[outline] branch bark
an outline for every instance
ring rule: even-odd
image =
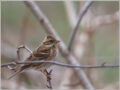
[[[76,11],[74,5],[73,1],[64,1],[64,6],[65,8],[68,21],[69,25],[70,23],[71,30],[74,28],[77,21],[77,13],[74,11]],[[72,77],[74,76],[78,79],[75,74],[73,70],[69,69],[67,69],[63,72],[65,72],[63,76],[62,81],[61,81],[59,89],[72,89],[72,87],[66,87],[65,84],[67,84],[71,82],[72,80],[73,82]],[[75,79],[74,81],[76,81]],[[66,79],[66,77],[67,77],[67,78]]]
[[[85,4],[81,10],[79,16],[77,20],[77,22],[74,28],[73,27],[73,31],[70,37],[68,45],[68,50],[71,51],[71,47],[74,39],[77,31],[80,23],[83,17],[87,11],[90,6],[92,5],[93,1],[92,0],[85,3]]]
[[[119,65],[94,65],[96,66],[88,65],[79,65],[79,66],[68,64],[62,63],[55,61],[49,61],[41,60],[38,60],[34,61],[20,61],[15,63],[18,64],[33,64],[44,63],[48,63],[59,66],[71,68],[109,68],[120,67]],[[0,67],[6,67],[12,65],[14,65],[14,63],[12,62],[9,63],[0,65],[2,66]]]

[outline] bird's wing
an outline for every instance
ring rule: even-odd
[[[41,60],[43,60],[49,57],[50,55],[51,48],[47,47],[40,47],[42,48],[38,47],[40,48],[38,49],[33,52],[34,56],[40,59]]]

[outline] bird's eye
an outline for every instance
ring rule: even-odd
[[[51,43],[55,41],[51,40],[48,42],[52,42]]]

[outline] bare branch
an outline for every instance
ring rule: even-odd
[[[25,1],[25,3],[35,16],[40,23],[44,28],[47,33],[53,35],[56,39],[61,41],[61,43],[59,45],[59,49],[61,53],[66,59],[67,61],[68,59],[68,62],[74,65],[78,66],[79,64],[74,56],[70,53],[69,52],[67,49],[67,48],[58,35],[55,31],[55,30],[50,23],[47,18],[42,12],[36,4],[32,1]],[[80,68],[76,68],[74,69],[77,74],[77,75],[79,79],[80,81],[81,79],[82,85],[85,87],[83,88],[90,89],[94,89],[94,88],[91,83],[88,79],[86,75],[83,71],[83,70],[80,69]]]
[[[89,1],[87,2],[86,2],[82,9],[81,10],[81,11],[78,18],[76,25],[73,29],[73,31],[70,37],[68,45],[68,50],[72,51],[71,50],[72,43],[75,37],[77,31],[80,23],[83,17],[87,11],[90,6],[92,5],[93,1]]]
[[[49,86],[46,86],[51,89],[52,89],[52,87],[51,78],[49,77],[47,77],[47,80],[49,84]],[[51,75],[51,70],[49,73],[45,68],[45,71],[47,75],[47,76]]]
[[[75,68],[109,68],[120,67],[119,65],[94,65],[96,66],[88,65],[79,65],[79,66],[68,64],[62,63],[55,61],[49,61],[41,60],[37,60],[35,61],[23,61],[25,62],[21,61],[22,62],[18,61],[20,62],[16,62],[16,64],[32,64],[45,63],[49,63],[54,65],[63,66],[61,67]],[[14,65],[13,62],[9,62],[11,63],[3,64],[2,63],[1,67],[5,67],[10,65]]]
[[[69,25],[70,24],[71,29],[70,32],[75,26],[77,21],[77,17],[76,8],[74,6],[74,2],[72,1],[64,1],[64,6],[65,8],[68,21]],[[77,78],[74,74],[73,76],[74,71],[71,69],[67,69],[67,71],[66,69],[62,79],[61,83],[59,87],[61,89],[69,89],[72,87],[66,87],[65,84],[69,83],[73,80],[71,80],[74,75],[76,78]],[[67,77],[67,78],[66,79],[66,77]]]
[[[72,31],[73,30],[75,26],[77,22],[77,18],[78,16],[79,18],[79,14],[77,17],[77,15],[75,11],[74,3],[71,1],[65,1],[64,4],[65,2],[65,7],[67,14],[70,25],[72,27]],[[68,89],[70,87],[65,87],[65,85],[63,84],[70,83],[72,81],[73,75],[75,78],[74,77],[74,81],[76,77],[76,81],[78,79],[74,73],[75,72],[70,72],[70,70],[68,70],[65,72],[69,74],[70,75],[65,74],[61,84],[60,87],[60,88],[64,89],[62,88],[66,89],[67,88]],[[69,43],[72,41],[70,39]],[[79,54],[84,54],[82,53],[84,52],[80,53]],[[68,46],[69,49],[69,44]],[[79,49],[82,50],[84,49]],[[85,5],[84,3],[83,5]],[[66,77],[67,75],[67,79]],[[80,12],[81,12],[81,11],[80,10]],[[73,32],[74,32],[75,31],[73,31]],[[72,34],[72,33],[71,32],[71,34]],[[80,56],[81,56],[82,55],[80,55]],[[79,62],[79,61],[78,60],[78,62]],[[66,81],[67,81],[67,82],[66,83]]]

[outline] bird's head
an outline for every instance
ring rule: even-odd
[[[60,41],[55,39],[53,36],[49,35],[45,37],[43,41],[43,44],[47,46],[48,47],[56,46]]]

